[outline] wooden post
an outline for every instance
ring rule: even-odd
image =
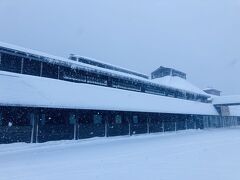
[[[34,143],[34,136],[35,128],[33,127],[35,127],[34,123],[35,125],[35,120],[34,115],[32,112],[30,115],[30,120],[32,128],[31,137],[31,143]]]
[[[150,134],[150,118],[148,114],[147,121],[147,133]]]
[[[21,74],[23,74],[23,70],[24,62],[24,58],[22,58],[21,61]]]
[[[77,140],[77,121],[75,119],[74,128],[74,140]]]
[[[40,73],[40,77],[42,77],[43,67],[43,63],[41,61]]]
[[[105,137],[108,137],[108,116],[105,116]]]
[[[1,126],[3,122],[2,121],[2,113],[0,111],[0,126]]]
[[[164,119],[162,122],[162,127],[164,133],[165,131]]]
[[[185,120],[185,128],[187,131],[188,126],[187,128],[187,117]]]
[[[58,66],[58,79],[60,79],[60,66]]]
[[[175,119],[175,132],[177,132],[177,121]]]
[[[36,112],[32,112],[31,114],[30,112],[30,119],[32,127],[31,138],[31,143],[37,143],[38,141],[38,122],[39,116]]]
[[[36,126],[36,137],[35,142],[38,143],[38,139],[39,129],[39,123],[38,125],[39,121],[37,121]]]
[[[197,129],[197,116],[196,119],[194,118],[193,117],[194,121],[194,129]]]
[[[129,129],[129,136],[131,136],[131,118],[128,117],[128,121]],[[131,115],[131,117],[132,117],[132,116]]]

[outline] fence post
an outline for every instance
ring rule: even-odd
[[[177,121],[175,119],[175,132],[177,132]]]
[[[147,133],[150,134],[150,118],[148,114],[147,121]]]
[[[30,119],[32,128],[31,137],[31,143],[38,143],[38,126],[39,118],[39,114],[35,113],[37,112],[34,112],[30,113]]]
[[[131,120],[128,116],[128,120],[126,121],[128,121],[129,131],[129,136],[131,136]]]
[[[34,113],[31,113],[30,116],[30,120],[32,128],[31,137],[30,143],[34,143],[34,139],[35,127],[35,119],[34,115],[35,117]]]
[[[105,137],[108,137],[108,116],[105,116]]]
[[[77,121],[75,119],[74,128],[74,140],[77,140]]]
[[[162,124],[163,134],[165,131],[165,126],[164,121],[163,119]]]
[[[187,117],[185,120],[185,130],[187,130],[188,129],[187,124]]]

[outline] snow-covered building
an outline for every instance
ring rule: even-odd
[[[123,135],[128,135],[190,129],[201,129],[209,127],[221,127],[229,125],[238,124],[240,120],[239,116],[221,116],[213,104],[210,95],[188,82],[185,73],[169,68],[160,68],[152,73],[152,79],[143,74],[95,60],[75,55],[71,55],[69,59],[50,55],[40,52],[3,43],[0,43],[0,143],[21,142],[43,142],[52,140],[73,139],[78,139],[91,137],[95,137]]]
[[[206,92],[208,94],[217,96],[221,96],[221,91],[214,88],[207,88],[202,91]]]

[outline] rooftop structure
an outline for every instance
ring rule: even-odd
[[[100,67],[102,68],[111,70],[120,72],[125,73],[132,75],[133,75],[143,78],[148,79],[150,78],[146,75],[139,73],[129,70],[125,69],[126,68],[121,68],[113,65],[102,62],[98,61],[100,60],[95,60],[88,58],[72,54],[71,54],[69,58],[69,59],[79,62],[95,66]]]
[[[221,91],[214,88],[207,88],[202,91],[206,92],[208,94],[217,96],[221,96]]]
[[[179,77],[183,79],[186,79],[187,78],[186,74],[178,70],[172,68],[168,68],[166,67],[160,66],[158,69],[153,72],[152,71],[151,77],[152,79],[161,78],[166,76]]]

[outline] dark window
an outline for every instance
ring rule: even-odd
[[[139,122],[138,116],[136,115],[134,115],[133,118],[133,122],[134,124],[138,124]]]
[[[40,76],[41,62],[34,60],[28,59],[24,59],[23,66],[23,73],[26,74]]]
[[[0,113],[0,126],[4,125],[3,124],[2,117],[2,113]]]
[[[136,91],[140,91],[141,89],[141,88],[140,84],[139,84],[135,82],[121,79],[113,79],[112,85],[114,86],[112,87],[123,89],[131,90]]]
[[[34,125],[35,114],[33,113],[28,113],[27,118],[29,119],[31,127],[32,126]]]
[[[0,64],[0,70],[13,72],[20,73],[21,73],[21,70],[22,58],[17,56],[10,55],[5,53],[1,53]]]
[[[88,124],[92,124],[92,120],[91,117],[88,112],[84,112],[84,113],[79,114],[78,119],[79,119],[79,123],[81,124],[85,124],[83,125]]]
[[[122,116],[120,115],[116,115],[115,118],[115,123],[118,124],[122,124]]]
[[[98,115],[93,115],[93,123],[96,124],[102,124],[102,119],[103,121],[102,115],[96,114]]]
[[[45,114],[41,114],[40,117],[39,121],[40,119],[40,125],[45,125],[46,123],[46,115]]]
[[[69,124],[73,125],[76,124],[76,119],[77,119],[75,114],[71,113],[70,112],[69,119]]]
[[[10,126],[8,127],[17,126],[29,126],[30,124],[29,114],[26,109],[18,109],[12,108],[14,109],[7,109],[7,110],[2,112],[2,125],[5,126]]]
[[[194,100],[195,98],[194,94],[186,93],[186,98],[189,100]]]
[[[45,77],[51,78],[58,79],[58,66],[56,64],[44,63],[43,62],[42,71],[42,76]]]
[[[65,112],[66,111],[54,110],[50,110],[46,112],[47,113],[42,114],[42,119],[43,117],[42,121],[45,122],[41,124],[44,125],[65,125],[69,124],[69,113]]]
[[[60,79],[74,82],[86,82],[86,77],[85,73],[79,70],[70,68],[71,67],[60,67]]]
[[[93,74],[89,73],[87,78],[87,82],[91,84],[93,84],[107,86],[107,79],[108,81],[107,77],[97,74]]]

